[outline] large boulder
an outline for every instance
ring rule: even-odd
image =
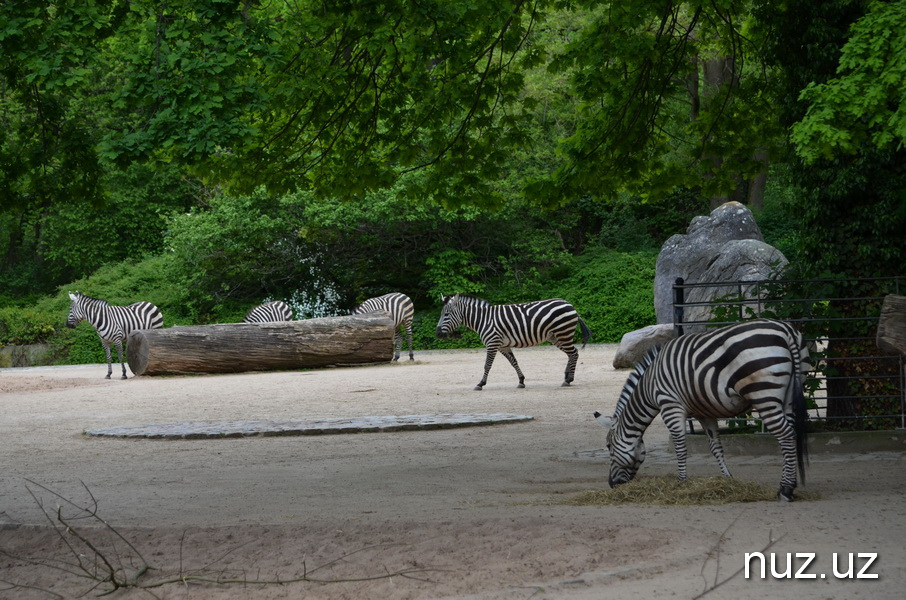
[[[645,327],[641,329],[629,332],[623,335],[618,349],[613,361],[613,367],[617,369],[634,367],[651,347],[664,343],[675,337],[673,324],[660,324]]]
[[[746,239],[744,240],[732,240],[723,245],[715,259],[700,277],[699,283],[762,281],[770,279],[783,269],[788,263],[786,257],[777,249],[762,241]],[[697,287],[686,291],[684,302],[689,304],[713,302],[717,298],[729,296],[752,298],[760,297],[762,292],[751,285],[741,284],[737,286]],[[712,317],[712,309],[707,306],[689,306],[684,309],[683,321],[688,323],[693,322],[706,322]],[[734,311],[733,319],[737,314],[743,319],[761,312],[757,302],[732,307]]]
[[[685,234],[674,235],[665,242],[657,260],[654,293],[656,316],[658,324],[673,323],[673,286],[677,278],[683,278],[686,283],[724,283],[732,281],[750,281],[767,279],[777,274],[788,263],[783,254],[763,241],[763,237],[750,210],[739,202],[728,202],[713,210],[709,216],[698,216],[693,219]],[[711,300],[739,291],[716,287],[686,291],[686,302]],[[687,310],[684,320],[693,320]]]

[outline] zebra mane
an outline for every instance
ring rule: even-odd
[[[77,291],[73,295],[79,299],[79,300],[88,301],[88,302],[103,306],[110,306],[109,302],[106,300],[92,297]],[[70,293],[71,298],[74,293]]]
[[[457,297],[467,305],[476,306],[489,306],[492,304],[486,300],[472,295],[466,294],[454,294],[445,298],[445,304],[450,300],[455,297]]]
[[[649,349],[643,356],[630,373],[618,399],[613,418],[616,423],[625,408],[647,369],[651,365],[661,349],[661,345],[659,344]]]

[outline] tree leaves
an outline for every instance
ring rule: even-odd
[[[792,139],[800,156],[808,162],[831,157],[838,152],[853,154],[866,142],[880,149],[893,145],[901,147],[906,138],[906,49],[906,38],[903,34],[906,23],[906,6],[901,2],[872,2],[867,13],[853,25],[850,38],[843,47],[836,78],[821,84],[811,84],[802,91],[801,99],[808,103],[807,115],[792,128]]]

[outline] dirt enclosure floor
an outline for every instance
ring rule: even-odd
[[[618,598],[713,598],[754,599],[902,598],[906,585],[906,453],[894,451],[827,452],[813,445],[806,489],[819,495],[818,500],[679,507],[625,505],[610,507],[571,506],[562,502],[582,491],[606,488],[608,466],[602,429],[592,418],[592,411],[610,412],[628,373],[612,369],[615,345],[591,345],[582,351],[574,385],[560,388],[566,357],[551,346],[515,352],[527,377],[526,389],[517,389],[511,366],[498,358],[485,391],[472,391],[484,364],[484,351],[416,352],[416,362],[308,371],[104,380],[105,365],[2,370],[0,380],[0,599],[94,597],[110,589],[109,583],[79,576],[88,573],[101,580],[108,562],[118,578],[159,587],[118,589],[110,598],[229,599],[237,598],[583,600]],[[529,414],[531,421],[489,426],[354,434],[166,440],[103,438],[84,435],[87,430],[160,424],[447,414]],[[765,454],[729,456],[735,477],[777,485],[780,474],[779,448]],[[660,419],[645,434],[649,453],[639,477],[673,474],[676,466]],[[714,458],[697,451],[690,458],[690,477],[717,475]],[[768,560],[763,578],[756,558],[745,578],[746,554],[757,552]]]

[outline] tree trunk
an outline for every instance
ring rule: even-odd
[[[768,174],[769,156],[765,150],[760,150],[755,153],[755,159],[764,163],[764,170],[749,180],[747,204],[750,208],[759,210],[763,208],[764,204],[764,197]]]
[[[127,348],[128,364],[135,375],[153,375],[203,373],[219,373],[343,366],[390,361],[393,357],[394,323],[386,312],[369,314],[282,322],[222,324],[136,331],[129,336]]]

